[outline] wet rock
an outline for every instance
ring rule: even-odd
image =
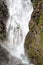
[[[8,53],[3,47],[2,48],[0,44],[0,65],[4,65],[8,63],[9,59],[8,57]]]
[[[0,45],[0,65],[17,65],[21,64],[22,65],[22,61],[21,60],[17,58],[12,56],[7,50],[4,50],[6,49],[1,46],[3,45]]]

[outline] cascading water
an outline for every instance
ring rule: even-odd
[[[9,17],[8,21],[6,25],[6,31],[8,36],[7,49],[10,53],[11,55],[16,57],[20,59],[22,59],[20,60],[24,63],[29,63],[26,56],[25,55],[24,44],[25,38],[29,30],[29,29],[28,25],[31,18],[31,13],[32,15],[33,9],[32,4],[30,0],[8,0],[8,7],[9,13]]]

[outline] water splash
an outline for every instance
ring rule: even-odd
[[[32,15],[33,9],[32,4],[30,0],[8,0],[8,4],[9,14],[9,18],[6,26],[6,30],[8,37],[7,48],[11,55],[16,57],[22,60],[23,63],[29,63],[27,57],[25,55],[24,44],[25,38],[29,30],[29,29],[28,25],[31,18],[31,13]]]

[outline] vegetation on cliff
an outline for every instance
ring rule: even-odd
[[[29,26],[30,31],[29,32],[26,37],[25,44],[25,50],[28,55],[28,56],[30,59],[30,61],[36,65],[43,65],[43,0],[32,0],[33,5],[34,9],[34,10],[32,14],[31,19]]]

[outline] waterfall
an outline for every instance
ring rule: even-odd
[[[11,55],[17,57],[19,60],[20,58],[22,62],[26,64],[27,63],[28,65],[28,62],[29,64],[28,59],[25,54],[24,46],[25,38],[29,30],[29,29],[28,25],[31,18],[31,15],[33,11],[33,7],[31,1],[29,0],[8,0],[8,6],[9,14],[9,18],[6,25],[7,39],[8,39],[7,44],[7,49],[10,53]]]

